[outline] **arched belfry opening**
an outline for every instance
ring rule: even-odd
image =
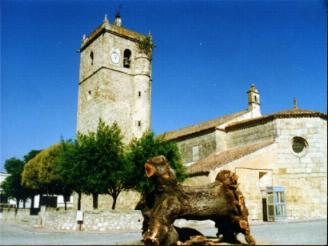
[[[124,52],[123,66],[126,68],[130,68],[131,62],[131,50],[127,49],[125,49]]]

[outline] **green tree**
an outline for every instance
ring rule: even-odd
[[[32,150],[27,154],[25,155],[23,159],[24,159],[24,163],[26,164],[29,160],[33,159],[36,155],[42,151],[43,150]]]
[[[162,138],[156,138],[153,132],[148,131],[139,139],[135,139],[130,143],[129,148],[127,155],[128,162],[130,162],[133,167],[133,175],[130,180],[130,186],[134,186],[139,192],[143,193],[147,193],[152,192],[154,188],[149,179],[145,175],[144,165],[148,159],[158,155],[164,155],[167,159],[171,167],[175,170],[178,182],[182,182],[186,177],[186,171],[183,165],[182,166],[181,156],[176,143],[171,141],[167,141]]]
[[[130,170],[127,162],[125,162],[124,155],[124,145],[122,141],[122,134],[117,124],[115,123],[110,127],[101,120],[100,119],[96,133],[90,133],[86,135],[79,134],[77,140],[83,154],[85,163],[89,171],[86,180],[83,192],[93,194],[94,208],[97,208],[98,194],[109,194],[113,199],[112,209],[115,209],[117,199],[119,195],[123,190],[128,188],[127,186],[126,177]]]
[[[32,159],[39,153],[43,150],[31,150],[30,152],[25,155],[23,159],[25,164]],[[33,189],[25,188],[29,190],[30,197],[31,201],[31,212],[34,208],[34,199],[35,195],[36,195],[40,192],[37,190]]]
[[[88,175],[88,171],[85,167],[85,162],[83,153],[80,148],[76,140],[70,140],[64,141],[63,139],[60,144],[61,145],[61,149],[60,153],[58,157],[58,162],[56,168],[61,177],[65,181],[65,185],[69,187],[78,194],[78,210],[82,209],[81,208],[81,196],[83,191],[85,180],[86,175]]]
[[[10,174],[5,180],[2,184],[1,187],[4,191],[5,195],[10,198],[15,198],[16,202],[16,208],[18,208],[19,202],[21,199],[23,202],[25,208],[25,203],[26,199],[30,196],[30,190],[21,185],[21,174],[23,170],[24,166],[25,163],[21,160],[13,157],[5,161],[5,167],[6,171]]]
[[[112,209],[115,209],[117,199],[120,193],[125,189],[129,188],[127,181],[132,170],[129,165],[130,163],[125,161],[124,154],[124,145],[122,141],[122,134],[116,122],[110,127],[100,120],[96,131],[85,134],[78,133],[76,140],[70,145],[66,143],[66,148],[70,149],[63,158],[60,165],[60,173],[64,176],[66,180],[71,180],[73,189],[79,194],[78,205],[79,210],[81,207],[81,193],[91,194],[93,197],[93,208],[98,209],[98,194],[109,194],[113,199]]]
[[[132,188],[129,181],[133,175],[133,170],[130,162],[127,161],[125,154],[125,147],[122,141],[123,137],[122,136],[121,131],[115,122],[110,128],[101,122],[100,122],[96,136],[97,136],[97,146],[99,149],[99,153],[101,158],[99,160],[99,166],[103,168],[102,176],[106,182],[107,192],[113,199],[112,209],[115,209],[116,204],[118,196],[122,191],[127,189]]]
[[[69,186],[67,186],[64,179],[60,175],[57,168],[59,155],[62,149],[60,144],[55,144],[35,155],[34,158],[30,159],[25,166],[22,175],[22,184],[27,187],[31,189],[38,190],[42,194],[50,195],[57,194],[63,195],[67,198],[67,194],[71,194],[71,190]],[[65,203],[65,209],[66,207],[66,201]]]
[[[95,132],[89,132],[88,134],[84,134],[78,133],[75,146],[76,150],[76,155],[74,159],[76,160],[74,169],[79,168],[82,176],[80,178],[82,182],[82,192],[87,194],[91,194],[93,198],[93,208],[96,209],[98,208],[98,195],[106,192],[105,180],[101,179],[102,173],[106,170],[102,170],[99,162],[99,152],[97,147],[97,143],[96,136]],[[73,173],[73,177],[75,176]]]

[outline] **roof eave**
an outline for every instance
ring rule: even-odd
[[[239,112],[229,115],[222,116],[215,119],[203,122],[199,124],[193,125],[183,128],[177,130],[169,131],[159,135],[159,137],[163,137],[166,140],[178,140],[188,138],[199,134],[202,133],[215,131],[217,128],[234,119],[244,114],[248,113],[247,109]],[[228,117],[228,119],[221,122],[217,122],[217,124],[212,123],[207,126],[203,126],[201,125],[206,124],[210,122],[215,122],[221,120],[219,119],[224,119],[224,117]],[[198,127],[196,126],[200,126],[199,129],[192,129]],[[220,128],[218,129],[222,130],[224,129]]]
[[[232,124],[225,127],[225,131],[227,132],[235,130],[253,126],[256,124],[264,124],[270,121],[272,121],[276,119],[291,118],[317,118],[315,117],[321,118],[325,120],[327,120],[327,115],[319,112],[314,112],[312,113],[308,113],[288,114],[272,114],[258,118],[248,120],[244,122],[237,122]]]

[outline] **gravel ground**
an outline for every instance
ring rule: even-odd
[[[73,245],[133,245],[141,244],[141,236],[140,232],[104,232],[100,233],[92,232],[59,232],[37,228],[33,228],[26,226],[14,224],[9,224],[0,222],[0,244],[3,245],[53,245],[62,245],[66,244]],[[251,230],[258,244],[275,245],[327,245],[327,220],[315,220],[311,221],[288,222],[262,223],[251,226]],[[215,236],[216,230],[213,228],[196,228],[207,236]],[[239,239],[244,242],[242,235],[239,235]]]

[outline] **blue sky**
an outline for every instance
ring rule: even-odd
[[[54,1],[7,1],[1,0],[1,138],[0,171],[5,160],[13,156],[20,158],[31,150],[45,148],[63,138],[74,138],[76,126],[79,61],[79,55],[76,51],[80,47],[82,35],[91,33],[103,20],[105,13],[113,21],[118,6],[122,4],[121,13],[124,27],[145,34],[151,31],[156,47],[153,58],[152,119],[152,128],[157,134],[197,123],[242,110],[248,106],[246,92],[253,82],[261,93],[261,108],[263,115],[293,107],[293,97],[297,97],[299,107],[327,113],[327,65],[326,6],[324,1],[307,0],[287,1],[260,0],[256,1],[87,1],[78,0]]]

